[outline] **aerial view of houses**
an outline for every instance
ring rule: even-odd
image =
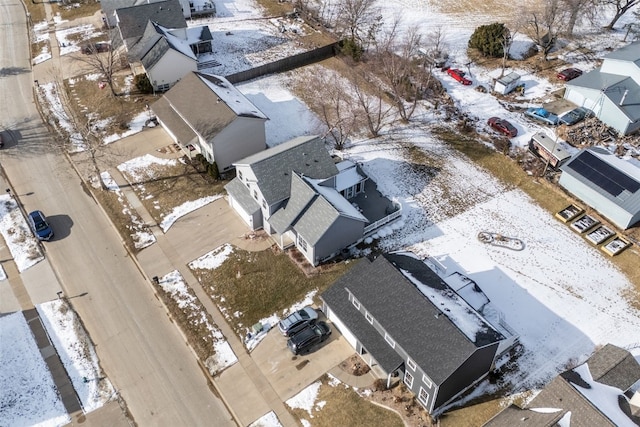
[[[7,188],[0,204],[0,426],[110,425],[321,426],[640,426],[640,49],[639,2],[626,0],[453,2],[393,0],[279,0],[119,0],[15,3],[3,2],[0,88],[11,102],[0,107],[0,183]]]

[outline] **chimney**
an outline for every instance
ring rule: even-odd
[[[623,106],[625,100],[628,94],[629,90],[627,88],[624,92],[619,104],[619,106]]]

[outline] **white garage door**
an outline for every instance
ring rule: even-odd
[[[356,338],[349,329],[345,327],[341,320],[328,308],[328,313],[325,313],[327,317],[342,334],[349,344],[355,349],[357,348],[357,342]]]
[[[251,215],[247,213],[239,203],[231,196],[229,196],[230,205],[251,228],[252,230],[253,228],[253,220]]]

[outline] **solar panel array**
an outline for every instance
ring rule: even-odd
[[[619,195],[625,190],[634,193],[640,189],[640,183],[607,163],[598,157],[588,151],[584,151],[566,166],[571,169],[603,190],[615,197]]]

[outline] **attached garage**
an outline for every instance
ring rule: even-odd
[[[224,187],[228,193],[228,200],[230,205],[238,214],[243,220],[253,231],[263,227],[262,214],[261,210],[258,204],[250,195],[247,189],[237,177]]]
[[[355,336],[344,324],[326,304],[324,304],[323,309],[327,318],[331,321],[340,332],[350,345],[355,349],[357,348],[357,340]]]

